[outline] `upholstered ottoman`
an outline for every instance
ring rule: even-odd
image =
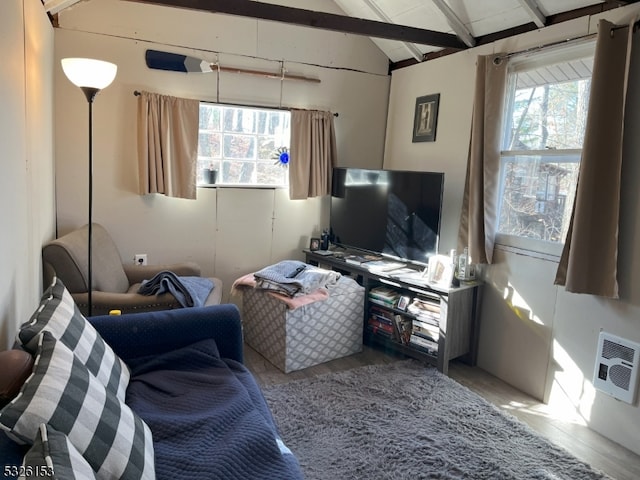
[[[249,288],[242,288],[243,324],[245,342],[285,373],[305,368],[362,351],[364,288],[352,279],[342,276],[337,283],[329,288],[329,298],[289,310],[285,303],[264,290]]]

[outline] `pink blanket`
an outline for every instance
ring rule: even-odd
[[[288,297],[285,295],[274,292],[267,291],[267,293],[286,304],[287,308],[293,310],[302,306],[327,299],[330,296],[328,290],[324,288],[319,288],[310,293],[292,297]],[[232,286],[232,293],[240,287],[246,287],[255,288],[256,282],[253,273],[249,273],[235,280]]]

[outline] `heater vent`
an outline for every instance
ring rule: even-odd
[[[640,360],[640,344],[600,331],[594,377],[594,387],[616,398],[631,404],[634,400]]]
[[[619,358],[630,363],[633,362],[635,351],[633,349],[610,340],[605,339],[603,343],[603,349],[602,356],[607,359]]]

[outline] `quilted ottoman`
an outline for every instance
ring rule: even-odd
[[[362,351],[364,288],[351,278],[342,276],[337,283],[329,288],[329,298],[290,310],[285,303],[263,290],[250,288],[242,288],[243,321],[245,342],[285,373],[302,369]]]

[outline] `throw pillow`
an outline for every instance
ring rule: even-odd
[[[45,424],[41,424],[38,431],[34,444],[25,455],[19,479],[56,480],[96,480],[95,473],[87,462],[65,435]]]
[[[21,443],[33,443],[36,438],[40,424],[45,423],[69,437],[71,442],[87,461],[99,479],[151,479],[155,478],[154,463],[154,453],[151,433],[147,425],[126,405],[100,383],[62,342],[55,339],[50,332],[44,331],[38,337],[38,344],[33,372],[17,397],[0,411],[0,428],[4,429],[10,437]]]
[[[39,307],[28,322],[20,327],[17,337],[17,342],[32,353],[36,351],[36,338],[41,331],[48,331],[73,351],[75,355],[102,384],[117,395],[120,400],[124,401],[130,374],[129,370],[125,363],[118,357],[90,323],[86,320],[77,307],[71,295],[60,280],[55,277],[53,283],[44,293]]]

